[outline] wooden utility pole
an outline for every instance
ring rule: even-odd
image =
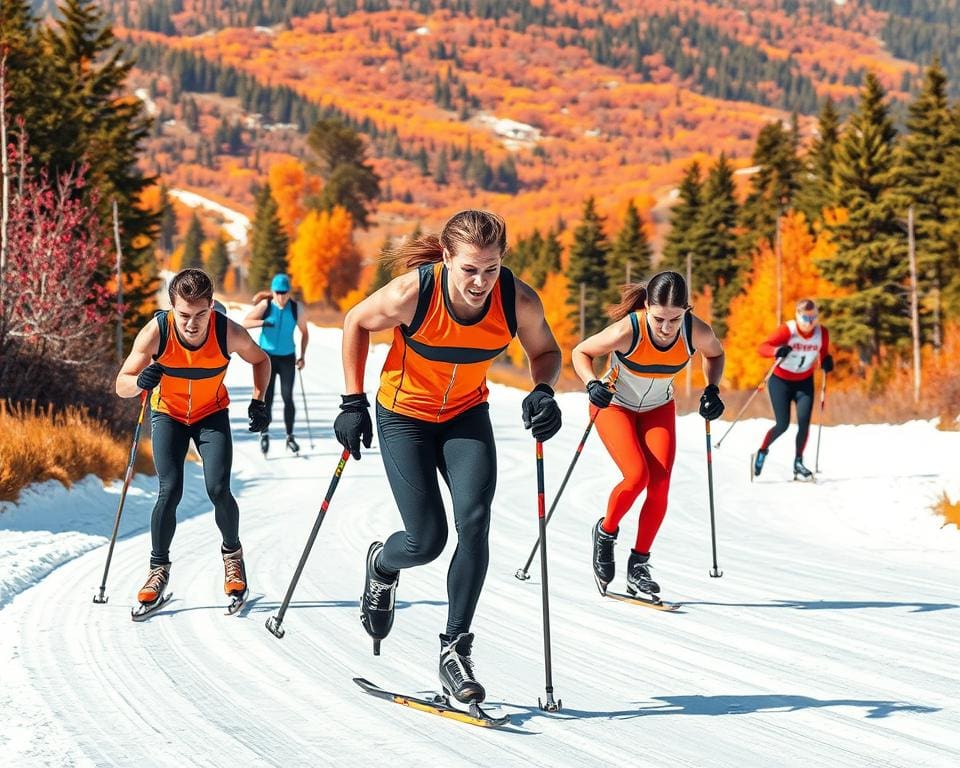
[[[911,322],[913,342],[914,392],[914,404],[918,403],[920,398],[921,380],[921,365],[918,296],[916,254],[914,224],[914,208],[911,204],[908,210],[908,218],[907,225],[910,274],[911,312]]]
[[[776,222],[775,237],[776,284],[776,314],[775,323],[778,327],[783,318],[782,303],[782,257],[781,228],[782,208],[778,207]]]

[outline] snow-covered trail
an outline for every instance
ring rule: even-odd
[[[445,576],[455,536],[438,562],[403,573],[396,624],[377,658],[357,618],[366,546],[400,526],[375,445],[360,462],[349,461],[284,623],[286,638],[277,641],[263,626],[282,599],[339,455],[330,427],[341,386],[337,331],[314,328],[305,372],[315,449],[298,415],[298,436],[307,458],[282,455],[279,440],[266,461],[245,426],[250,370],[237,360],[229,372],[236,443],[235,484],[253,601],[241,617],[224,617],[219,538],[196,472],[191,475],[190,517],[181,521],[173,544],[172,603],[143,625],[130,622],[128,613],[147,568],[149,535],[121,539],[109,574],[107,606],[92,605],[106,553],[103,545],[66,563],[0,610],[0,752],[15,765],[283,765],[325,765],[389,759],[395,764],[484,765],[805,766],[952,766],[960,763],[956,670],[960,616],[960,534],[927,511],[944,488],[956,494],[960,437],[922,424],[830,428],[824,432],[819,484],[787,483],[793,431],[774,447],[762,478],[750,485],[746,459],[769,422],[742,422],[714,454],[720,566],[725,576],[712,580],[702,419],[682,417],[671,505],[652,559],[666,598],[685,602],[683,612],[668,614],[601,599],[591,581],[589,533],[617,476],[597,437],[592,435],[549,531],[554,687],[565,708],[555,715],[536,709],[544,690],[538,559],[526,584],[514,579],[537,535],[533,442],[519,424],[521,392],[494,386],[491,399],[501,469],[492,525],[490,570],[474,626],[478,674],[490,693],[489,706],[514,716],[511,730],[487,731],[436,718],[366,696],[350,680],[357,675],[406,692],[435,688],[438,639],[446,613]],[[548,499],[557,488],[587,422],[584,396],[562,396],[566,427],[545,446]],[[618,587],[635,527],[634,513],[620,532]],[[372,391],[382,357],[375,355],[367,369]]]

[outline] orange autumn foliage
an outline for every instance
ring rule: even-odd
[[[351,215],[341,206],[336,206],[331,212],[310,211],[297,228],[296,238],[290,246],[289,257],[289,269],[294,288],[299,289],[308,304],[322,300],[332,304],[356,287],[360,273],[360,257],[353,243],[353,224]]]
[[[577,329],[569,316],[569,307],[567,303],[569,284],[567,277],[561,273],[552,273],[547,278],[543,288],[537,292],[543,304],[545,320],[552,331],[561,349],[564,365],[569,364],[572,349],[579,341]],[[514,338],[507,350],[507,355],[513,364],[519,366],[523,365],[526,357],[518,339]]]
[[[830,257],[835,249],[827,233],[821,231],[816,237],[810,234],[803,214],[791,211],[783,218],[781,232],[782,317],[776,318],[776,256],[770,243],[762,240],[753,258],[752,267],[745,283],[743,292],[731,302],[727,335],[723,342],[726,355],[725,378],[735,387],[753,387],[760,381],[770,366],[770,361],[757,355],[757,346],[781,323],[793,317],[795,302],[802,298],[820,299],[839,295],[838,290],[823,278],[816,266],[816,260]]]
[[[319,179],[308,175],[302,163],[295,158],[289,157],[274,162],[269,168],[268,179],[272,194],[278,205],[278,216],[288,235],[292,237],[296,234],[297,227],[306,214],[305,201],[307,197],[319,194],[322,185]]]

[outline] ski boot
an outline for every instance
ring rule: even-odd
[[[439,668],[439,676],[444,694],[452,696],[459,702],[469,704],[479,704],[485,700],[485,688],[476,680],[471,656],[472,644],[474,637],[473,633],[463,633],[453,637],[441,635],[441,650]]]
[[[602,517],[592,529],[593,551],[592,563],[595,579],[601,594],[605,593],[608,584],[613,581],[615,574],[615,562],[614,549],[618,531],[612,534],[607,533],[602,527],[603,518]]]
[[[269,450],[269,442],[270,444],[269,434],[266,430],[260,433],[260,449],[264,456],[266,456]]]
[[[242,547],[233,552],[222,552],[224,567],[224,592],[231,600],[227,610],[229,615],[235,614],[244,604],[248,595],[248,591]]]
[[[761,473],[768,451],[764,449],[759,449],[753,458],[751,480],[756,477],[758,477]]]
[[[639,593],[653,597],[660,592],[660,585],[652,579],[650,573],[649,554],[642,554],[632,550],[628,561],[627,590],[630,595],[635,595]]]
[[[369,548],[366,563],[366,575],[364,589],[361,599],[361,621],[364,628],[373,640],[373,654],[380,655],[380,643],[391,631],[394,618],[396,589],[398,584],[399,573],[392,577],[383,576],[377,568],[376,563],[384,545],[380,542],[373,542]]]
[[[800,479],[805,480],[813,480],[813,472],[804,466],[802,457],[798,456],[795,459],[793,467],[794,475],[794,480]]]
[[[131,610],[131,618],[135,621],[141,621],[157,610],[172,598],[172,593],[165,592],[169,582],[170,568],[170,563],[157,566],[152,566],[145,583],[138,593],[139,606]]]
[[[299,454],[300,447],[292,434],[288,434],[286,438],[286,449],[292,452],[295,456]]]

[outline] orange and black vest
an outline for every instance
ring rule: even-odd
[[[229,406],[229,397],[223,382],[229,361],[227,346],[228,317],[217,311],[211,311],[206,339],[199,348],[192,349],[181,339],[175,325],[174,314],[172,310],[166,312],[162,311],[155,314],[160,330],[159,353],[153,358],[165,368],[159,384],[151,395],[151,408],[156,413],[164,413],[176,420],[189,425]]]
[[[645,311],[633,312],[629,315],[633,333],[628,353],[615,352],[611,360],[611,366],[617,383],[613,403],[634,411],[642,412],[651,410],[673,400],[673,377],[685,368],[695,351],[692,340],[693,314],[688,310],[684,315],[680,330],[672,343],[665,347],[659,346],[653,338]]]
[[[466,322],[456,319],[450,304],[447,271],[442,263],[419,266],[419,298],[414,318],[409,326],[401,325],[394,329],[394,338],[382,371],[378,402],[390,411],[427,421],[440,422],[448,420],[488,399],[486,373],[494,359],[504,351],[517,332],[514,275],[504,266],[479,318]]]

